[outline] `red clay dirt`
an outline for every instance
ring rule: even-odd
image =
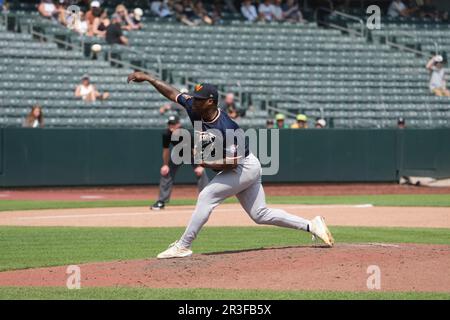
[[[333,248],[296,247],[263,249],[236,252],[223,252],[211,254],[196,254],[190,258],[179,260],[160,260],[154,259],[81,264],[81,287],[110,287],[201,288],[354,291],[367,291],[368,266],[379,266],[381,273],[381,291],[405,291],[450,292],[450,246],[407,244],[338,244]],[[186,207],[169,207],[163,212],[152,212],[145,208],[114,208],[3,212],[0,216],[0,225],[141,226],[162,226],[185,225],[192,213],[192,206]],[[450,227],[450,208],[408,208],[357,206],[310,206],[276,205],[293,213],[310,218],[317,214],[324,215],[330,225]],[[157,198],[157,187],[116,187],[112,188],[36,189],[0,189],[0,199],[55,200],[151,200]],[[433,188],[406,186],[391,184],[304,184],[300,185],[265,185],[266,193],[273,196],[284,195],[429,194],[450,193],[450,188]],[[0,286],[66,286],[67,276],[67,266],[0,272]],[[255,225],[236,203],[218,207],[207,225]],[[172,198],[194,198],[197,194],[196,187],[176,185]]]
[[[157,198],[158,194],[158,186],[126,186],[124,187],[93,187],[49,188],[25,188],[21,189],[5,188],[0,188],[0,199],[19,200],[69,200],[73,201],[80,200],[84,201],[95,200],[153,200]],[[384,194],[450,194],[450,187],[442,187],[436,188],[411,186],[394,184],[378,183],[365,184],[361,183],[347,184],[332,183],[330,184],[264,184],[266,194],[273,196],[283,196],[294,195],[298,196],[327,195],[361,195]],[[196,198],[197,194],[197,190],[195,186],[189,185],[175,185],[172,195],[172,199],[189,198]]]
[[[190,219],[194,210],[194,206],[169,206],[165,209],[160,211],[153,211],[146,207],[110,208],[59,209],[53,210],[33,210],[4,212],[0,213],[0,225],[11,226],[44,226],[109,227],[185,227]],[[325,217],[328,224],[334,226],[399,227],[444,228],[450,228],[450,208],[446,207],[375,207],[364,205],[308,205],[276,204],[268,207],[283,209],[289,213],[310,219],[317,215],[321,215]],[[239,204],[223,204],[214,209],[206,226],[257,226]]]
[[[405,244],[392,245],[372,244],[339,244],[332,248],[308,247],[307,246],[250,250],[238,252],[225,252],[209,254],[198,254],[188,258],[181,259],[159,260],[155,259],[97,263],[81,265],[81,287],[117,287],[188,288],[262,289],[293,290],[367,291],[368,267],[374,265],[380,268],[381,291],[403,291],[450,292],[449,268],[450,264],[450,246]],[[13,271],[0,273],[0,286],[66,286],[67,276],[67,266]]]

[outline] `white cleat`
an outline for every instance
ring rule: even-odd
[[[320,216],[316,216],[315,218],[311,220],[310,229],[310,231],[313,235],[313,241],[316,237],[317,238],[321,239],[324,243],[331,247],[332,247],[334,243],[334,239],[331,233],[326,225],[324,218]]]
[[[157,258],[159,259],[180,258],[191,256],[193,252],[188,248],[182,247],[179,243],[178,241],[171,244],[168,249],[158,254]]]

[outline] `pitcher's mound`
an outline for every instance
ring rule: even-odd
[[[80,265],[82,287],[118,286],[168,288],[214,288],[247,289],[304,290],[368,291],[368,279],[375,271],[379,270],[381,290],[396,291],[421,291],[450,292],[449,268],[450,264],[450,246],[438,245],[396,244],[339,244],[332,248],[310,247],[306,246],[249,250],[203,254],[196,254],[191,257],[182,259],[158,260],[154,259],[97,263]],[[0,273],[0,286],[66,286],[67,278],[67,266],[13,271]],[[377,282],[369,281],[369,285]]]

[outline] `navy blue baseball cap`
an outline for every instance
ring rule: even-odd
[[[209,99],[213,99],[214,101],[218,101],[218,91],[216,87],[214,85],[206,83],[202,83],[204,84],[199,84],[195,85],[193,93],[190,95],[193,96],[195,100],[196,99],[205,99],[203,100]]]

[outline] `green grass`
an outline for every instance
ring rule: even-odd
[[[140,299],[163,300],[179,300],[183,299],[196,300],[230,300],[234,299],[241,300],[249,299],[264,300],[279,300],[294,299],[298,300],[343,299],[393,299],[397,300],[412,299],[435,299],[450,300],[450,293],[427,293],[409,292],[405,293],[387,292],[340,292],[324,291],[320,292],[316,291],[282,291],[260,290],[236,290],[214,289],[164,289],[142,288],[83,288],[79,290],[70,290],[63,288],[39,288],[33,287],[29,288],[19,287],[2,287],[0,290],[0,300],[11,299],[15,300],[22,299],[106,299]]]
[[[169,244],[180,237],[185,228],[86,228],[64,227],[0,227],[0,271],[18,269],[75,264],[90,262],[135,259],[154,257]],[[311,244],[310,236],[306,233],[288,229],[269,227],[207,227],[200,234],[193,247],[194,253],[218,252],[276,246],[284,246],[307,245]],[[445,244],[450,245],[450,229],[392,228],[348,227],[331,227],[337,242],[348,243],[380,242],[385,243],[414,243]]]
[[[450,207],[450,194],[425,194],[419,195],[363,195],[341,196],[271,196],[267,197],[267,202],[273,204],[310,204],[314,205],[335,204],[372,204],[376,206],[423,206]],[[142,206],[149,206],[153,200],[123,200],[105,201],[101,200],[95,201],[43,201],[21,200],[0,200],[0,211],[25,210],[50,209],[79,208],[123,207]],[[171,201],[170,205],[195,205],[196,199],[175,199]],[[238,202],[234,197],[224,202],[226,203],[233,203]]]

